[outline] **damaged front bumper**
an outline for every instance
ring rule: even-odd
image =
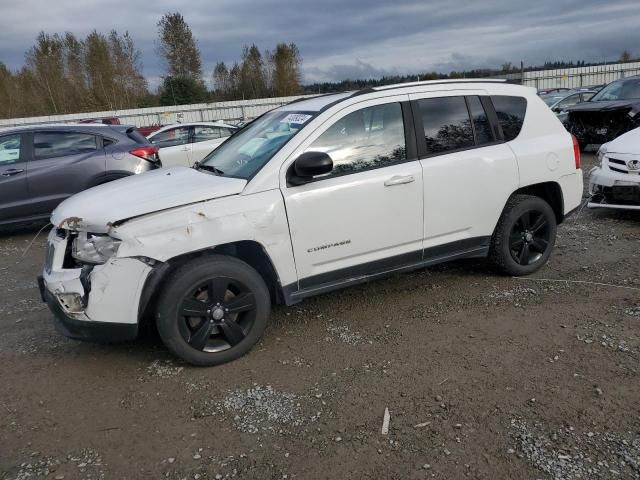
[[[640,176],[631,177],[629,174],[619,173],[600,167],[595,167],[590,171],[589,186],[589,192],[591,199],[587,205],[590,208],[601,208],[635,210],[640,210]]]
[[[103,265],[86,265],[81,268],[68,268],[68,235],[61,239],[54,228],[49,235],[45,268],[38,282],[42,298],[48,305],[54,315],[56,328],[64,335],[72,338],[108,342],[129,340],[137,337],[140,298],[147,277],[152,268],[136,258],[111,258]]]

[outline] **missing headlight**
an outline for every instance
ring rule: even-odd
[[[105,234],[95,234],[84,232],[79,232],[77,238],[73,239],[72,250],[72,257],[79,261],[91,264],[103,264],[117,253],[121,241],[113,238]]]

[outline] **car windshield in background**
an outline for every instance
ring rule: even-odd
[[[636,79],[632,79],[613,82],[606,86],[591,98],[590,102],[640,99],[640,78]]]
[[[220,175],[244,178],[250,178],[264,165],[317,113],[315,112],[272,111],[257,119],[239,131],[201,161],[196,168],[208,171]]]

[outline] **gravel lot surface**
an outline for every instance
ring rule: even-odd
[[[556,249],[547,266],[531,278],[517,279],[495,275],[480,261],[452,263],[313,298],[291,308],[277,307],[265,336],[250,355],[218,368],[194,368],[173,359],[153,335],[125,345],[107,346],[68,341],[53,330],[48,310],[40,302],[35,280],[43,259],[44,235],[21,257],[36,231],[26,230],[0,238],[0,479],[299,479],[322,478],[421,479],[425,478],[532,479],[640,479],[640,212],[584,211],[560,226]],[[390,414],[388,435],[380,433],[386,407]],[[585,156],[585,171],[594,163],[593,156]],[[617,287],[580,282],[600,282]]]

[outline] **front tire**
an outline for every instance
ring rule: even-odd
[[[234,360],[248,352],[257,342],[265,330],[270,313],[270,295],[264,280],[252,267],[238,259],[219,255],[212,255],[195,259],[177,269],[161,292],[157,306],[156,321],[159,334],[164,343],[173,354],[192,364],[202,366],[214,366]]]
[[[489,257],[494,266],[502,273],[515,276],[527,275],[533,273],[542,267],[547,261],[555,243],[557,228],[557,223],[554,211],[548,203],[540,197],[528,195],[514,195],[507,202],[491,240]]]

